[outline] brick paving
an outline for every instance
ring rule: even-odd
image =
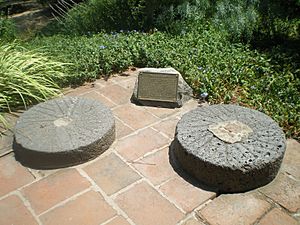
[[[288,139],[285,157],[280,172],[274,181],[264,187],[244,193],[219,195],[207,187],[202,186],[180,170],[173,162],[169,154],[169,146],[173,140],[176,124],[182,115],[192,109],[200,106],[196,100],[192,100],[179,109],[168,109],[137,106],[129,102],[136,78],[136,71],[129,71],[120,76],[115,76],[107,81],[100,79],[91,84],[84,85],[75,89],[68,89],[65,93],[69,96],[80,96],[98,100],[113,110],[116,120],[116,140],[108,150],[96,159],[81,165],[63,169],[51,170],[35,170],[24,167],[15,160],[12,150],[12,131],[5,131],[5,136],[0,137],[0,225],[49,225],[54,224],[65,225],[129,225],[227,225],[295,225],[300,223],[300,145],[296,140]],[[14,115],[11,119],[12,126],[16,119]]]

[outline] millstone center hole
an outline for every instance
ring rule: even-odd
[[[57,119],[53,122],[56,127],[68,126],[72,121],[72,119],[68,117],[61,117],[63,118],[59,118]]]

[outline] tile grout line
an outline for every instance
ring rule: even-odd
[[[190,211],[189,215],[188,213],[186,217],[179,221],[176,225],[185,225],[186,222],[190,219],[194,219],[198,221],[196,218],[195,213],[193,210],[191,213]]]
[[[4,157],[8,155],[13,152],[13,151],[12,147],[11,149],[7,150],[4,152],[0,154],[0,158]]]
[[[174,116],[175,117],[180,117],[181,119],[180,113],[182,112],[178,111],[180,112],[176,112],[173,114],[171,114],[163,118],[158,117],[153,114],[158,120],[143,127],[136,129],[132,127],[129,125],[116,115],[115,114],[113,115],[121,121],[126,125],[135,131],[131,134],[138,132],[137,133],[148,128],[156,129],[152,127],[154,126],[169,119]],[[129,136],[130,135],[128,135],[118,139],[121,140]],[[118,108],[122,106],[127,104],[128,103],[121,105],[116,108]],[[144,109],[144,110],[152,115],[148,110]],[[168,135],[166,136],[169,138],[171,138]],[[162,133],[160,130],[159,133]]]
[[[164,185],[174,179],[175,179],[175,174],[172,178],[171,176],[170,178],[155,186],[158,190],[159,189]]]
[[[136,159],[132,160],[127,160],[124,158],[128,163],[133,164],[141,160],[143,160],[143,159],[156,153],[163,150],[164,149],[170,146],[171,145],[167,144],[165,145],[164,145],[161,147],[153,149],[153,150],[146,153],[142,156]],[[116,152],[118,151],[116,150],[115,150]],[[118,154],[120,154],[119,152]]]
[[[25,206],[30,212],[39,225],[42,225],[43,224],[40,219],[38,215],[36,214],[31,205],[29,201],[25,198],[20,191],[18,191],[16,192],[19,197],[20,197],[23,202]]]
[[[109,98],[105,95],[101,93],[101,89],[96,89],[98,90],[94,90],[95,93],[103,97],[107,100],[115,105],[116,106],[111,107],[113,108],[117,106],[118,104],[111,99]]]
[[[204,216],[200,215],[197,213],[196,212],[196,211],[200,211],[201,209],[205,207],[210,203],[214,200],[213,199],[209,199],[202,204],[193,210],[195,217],[196,218],[205,224],[210,224]]]
[[[166,138],[166,139],[170,139],[170,137],[163,132],[157,129],[156,130],[153,126],[155,125],[153,125],[149,128],[156,132],[160,134]],[[160,120],[159,122],[161,122]]]
[[[140,130],[139,128],[138,130],[132,127],[128,124],[126,123],[120,118],[116,115],[115,115],[113,111],[112,113],[114,116],[116,118],[125,125],[127,126],[135,132],[136,131]],[[126,136],[125,136],[119,139],[123,139],[125,137],[130,136],[128,135]]]
[[[101,225],[106,225],[115,219],[118,218],[119,215],[117,215],[115,216],[100,224]]]
[[[278,208],[285,213],[290,216],[294,218],[295,219],[293,215],[294,213],[290,211],[282,205],[271,198],[265,194],[260,190],[257,190],[257,191],[261,196],[262,194],[262,196],[266,202],[267,202],[271,205],[270,209],[265,212],[259,219],[260,220],[257,220],[255,224],[259,222],[262,218],[272,210],[276,208]]]
[[[145,178],[143,177],[140,178],[140,179],[123,188],[119,190],[111,195],[110,194],[110,198],[115,199],[120,195],[124,193],[137,185],[143,182],[144,180],[145,182]]]
[[[194,211],[199,211],[200,210],[206,206],[211,202],[213,201],[213,199],[210,198],[208,199],[200,205],[193,210]],[[215,199],[217,197],[213,198]]]
[[[162,121],[160,120],[159,120],[146,126],[142,127],[138,129],[136,129],[132,127],[125,122],[121,119],[118,116],[114,115],[117,119],[121,121],[123,124],[127,126],[133,130],[133,132],[129,134],[118,139],[115,140],[118,141],[122,141],[122,140],[127,138],[127,137],[135,135],[141,132],[142,131],[147,129],[150,128],[155,131],[157,131],[151,126],[153,126],[160,123]],[[160,131],[158,133],[162,134],[164,136]],[[169,140],[169,137],[168,138]]]
[[[176,203],[172,201],[158,189],[150,182],[150,180],[141,173],[134,167],[130,164],[125,161],[126,164],[136,172],[143,177],[142,178],[141,180],[140,178],[140,184],[143,181],[147,182],[151,187],[155,190],[166,200],[172,204],[170,205],[174,205],[175,207],[176,208],[185,215],[187,213],[182,209],[180,209],[182,208],[176,205],[178,204],[174,204]],[[120,194],[122,193],[117,192],[114,194],[114,198]],[[122,160],[124,161],[124,158],[122,157],[118,154],[117,154],[121,159]],[[121,190],[123,194],[126,190],[124,191],[125,188]],[[137,183],[136,181],[135,183]],[[129,187],[128,189],[130,189]]]
[[[92,191],[92,186],[88,187],[88,188],[83,190],[62,201],[49,208],[38,215],[38,217],[40,217],[49,212],[56,209],[57,208],[66,204],[69,202],[70,202],[76,199],[82,195],[90,191],[91,189]]]
[[[172,203],[170,204],[176,207],[174,208],[176,208],[181,212],[182,212],[184,216],[188,213],[186,212],[172,200],[165,195],[162,191],[156,188],[155,187],[148,179],[145,179],[146,182],[155,190],[165,199],[169,202]]]
[[[272,206],[261,215],[262,216],[257,217],[253,224],[254,225],[258,224],[262,219],[263,218],[272,210],[275,208],[273,204],[270,205]]]
[[[45,179],[49,176],[53,175],[55,173],[51,174],[48,174],[43,177],[36,177],[30,170],[30,168],[24,167],[27,171],[28,169],[28,173],[30,173],[30,175],[34,178],[33,181],[30,182],[24,185],[13,190],[2,196],[0,196],[0,200],[4,200],[3,199],[10,196],[11,195],[12,195],[18,191],[20,191],[25,188],[43,179]]]
[[[127,138],[129,136],[139,132],[148,128],[156,129],[152,127],[154,126],[169,119],[170,119],[170,117],[180,118],[182,117],[181,113],[183,113],[180,111],[173,113],[163,118],[160,117],[153,114],[146,109],[144,109],[140,111],[145,111],[149,113],[153,116],[160,120],[158,120],[143,127],[136,129],[132,127],[125,122],[123,120],[113,113],[115,117],[119,120],[125,125],[129,127],[134,130],[134,132],[119,139],[120,140]],[[113,108],[113,110],[121,107],[129,103],[124,103],[126,104],[117,105],[117,106]],[[159,131],[159,133],[161,133],[162,134],[164,132]],[[170,138],[167,134],[166,136],[169,138]]]
[[[13,195],[16,195],[18,191],[18,189],[14,190],[4,195],[0,196],[0,201],[2,201],[4,199],[9,197]]]
[[[123,121],[118,117],[114,115],[115,119],[116,120],[117,120],[125,126],[126,126],[132,130],[133,131],[129,134],[124,136],[120,138],[117,139],[120,139],[131,134],[132,133],[135,132],[135,129],[134,129]]]
[[[33,176],[34,180],[31,182],[26,184],[21,187],[20,187],[16,190],[20,190],[25,188],[35,183],[40,181],[41,180],[45,179],[52,175],[56,174],[58,172],[63,171],[63,169],[69,170],[67,169],[72,169],[72,167],[67,168],[63,168],[57,169],[59,170],[53,173],[50,173],[42,177],[37,177],[32,173],[30,168],[25,167],[23,167],[27,169],[29,173]]]
[[[116,211],[118,215],[122,215],[131,225],[135,225],[135,224],[123,210],[113,201],[113,199],[106,194],[95,182],[92,178],[88,176],[88,174],[81,168],[76,168],[78,172],[79,172],[81,176],[87,179],[91,184],[94,190],[100,193],[107,204],[108,204]]]

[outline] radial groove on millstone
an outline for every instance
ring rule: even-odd
[[[85,162],[96,157],[109,148],[115,138],[115,121],[112,112],[105,106],[98,101],[94,100],[76,97],[64,97],[38,104],[22,114],[16,124],[15,129],[14,149],[16,157],[22,164],[34,168],[47,169],[71,166]]]
[[[284,134],[276,122],[266,115],[258,111],[234,105],[212,105],[214,106],[201,107],[186,113],[178,123],[176,129],[175,139],[172,148],[176,159],[184,170],[202,182],[219,190],[219,192],[240,192],[249,190],[266,184],[273,180],[278,172],[283,158],[286,146]],[[216,124],[222,124],[229,121],[238,121],[251,129],[247,137],[240,140],[234,143],[228,143],[217,137],[209,130],[209,126]],[[230,135],[234,131],[228,131]]]

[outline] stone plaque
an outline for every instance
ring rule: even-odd
[[[159,101],[164,102],[177,102],[178,79],[179,74],[167,73],[157,73],[145,72],[141,72],[138,77],[138,91],[137,96],[139,100]]]
[[[221,140],[227,143],[234,144],[232,143],[240,142],[248,138],[249,134],[251,134],[253,131],[249,126],[245,124],[240,122],[240,121],[233,120],[231,121],[223,121],[216,124],[213,124],[209,125],[208,130]]]

